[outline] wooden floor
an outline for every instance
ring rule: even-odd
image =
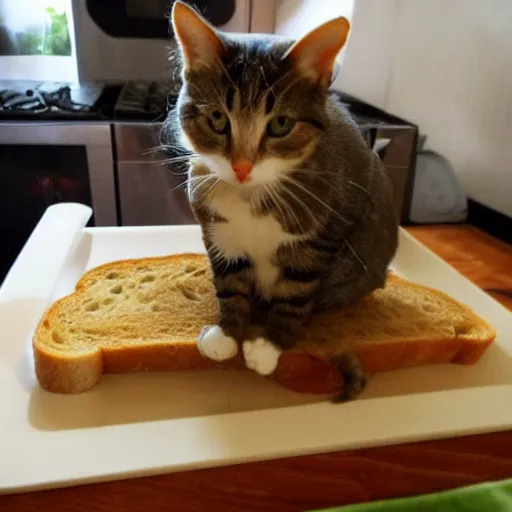
[[[512,246],[498,240],[471,226],[456,226],[444,226],[414,227],[406,229],[410,233],[480,287],[484,289],[497,300],[512,310]]]
[[[319,509],[351,503],[414,495],[458,487],[485,481],[512,477],[512,431],[495,434],[372,449],[302,457],[153,477],[12,496],[0,497],[0,511],[13,512],[140,511],[160,511],[289,512]],[[512,310],[512,248],[469,226],[412,227],[409,232]]]

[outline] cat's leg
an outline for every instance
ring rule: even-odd
[[[312,278],[312,274],[308,272],[307,279],[304,272],[302,280],[296,279],[282,279],[276,287],[276,295],[273,299],[267,322],[262,334],[254,339],[243,341],[243,354],[247,367],[262,375],[271,375],[277,367],[282,351],[294,347],[296,343],[298,332],[308,320],[313,309],[314,291],[318,284],[316,280]]]
[[[271,342],[265,337],[265,336],[261,336],[251,340],[244,341],[242,347],[244,359],[247,367],[248,368],[263,376],[270,375],[274,372],[277,367],[282,350],[278,346]]]
[[[250,311],[251,307],[250,296],[250,281],[249,262],[245,260],[230,261],[226,260],[219,261],[218,257],[211,262],[214,275],[214,283],[219,303],[219,324],[205,327],[198,340],[198,347],[203,356],[216,361],[222,361],[234,357],[238,352],[239,345],[245,338],[250,322]]]
[[[197,341],[197,345],[200,353],[205,357],[214,361],[221,362],[232,358],[238,354],[238,344],[234,338],[226,334],[219,325],[210,325],[204,327]]]
[[[214,361],[222,361],[230,359],[238,353],[239,345],[245,337],[245,333],[250,319],[250,304],[249,300],[250,286],[250,263],[247,259],[234,260],[223,259],[214,246],[210,237],[210,229],[212,224],[220,220],[208,209],[207,202],[208,187],[204,187],[200,184],[189,188],[189,197],[194,214],[201,227],[203,241],[207,250],[214,277],[214,284],[219,303],[220,320],[218,325],[205,326],[202,331],[197,341],[198,349],[203,356]],[[210,172],[203,166],[191,166],[191,176],[199,176],[206,175]]]

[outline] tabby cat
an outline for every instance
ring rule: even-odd
[[[205,327],[197,343],[204,356],[219,361],[233,357],[241,347],[247,367],[265,376],[276,369],[281,351],[294,346],[298,330],[304,326],[314,311],[351,304],[383,285],[389,264],[396,250],[398,226],[390,184],[377,155],[370,150],[352,119],[329,89],[336,57],[345,43],[350,25],[344,17],[329,21],[296,42],[270,35],[237,35],[218,32],[191,7],[179,1],[173,5],[172,24],[179,45],[183,82],[176,108],[167,121],[164,132],[180,139],[182,145],[193,153],[188,176],[187,193],[200,226],[213,271],[220,311],[220,325]],[[344,399],[354,398],[365,386],[365,378],[354,357],[348,354],[337,362],[345,377]]]

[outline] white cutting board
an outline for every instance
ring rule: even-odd
[[[251,373],[197,372],[106,376],[92,391],[71,397],[42,392],[35,379],[31,350],[31,335],[44,310],[54,299],[72,291],[75,283],[86,270],[111,260],[204,250],[197,226],[131,228],[84,228],[91,212],[86,206],[66,204],[49,208],[0,289],[0,494],[108,480],[281,457],[502,430],[512,428],[512,314],[402,231],[399,250],[393,264],[395,270],[408,279],[438,288],[471,306],[499,330],[498,338],[479,363],[470,367],[448,365],[407,369],[373,376],[363,399],[343,405],[332,405],[322,397],[296,394]]]

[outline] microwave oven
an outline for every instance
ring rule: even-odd
[[[119,81],[156,81],[169,80],[173,73],[172,63],[169,58],[176,49],[176,44],[169,21],[169,14],[174,0],[72,0],[72,6],[75,48],[77,59],[78,77],[81,82],[94,81],[110,82]],[[273,33],[275,28],[276,14],[278,0],[194,0],[193,4],[212,24],[221,30],[235,32]]]

